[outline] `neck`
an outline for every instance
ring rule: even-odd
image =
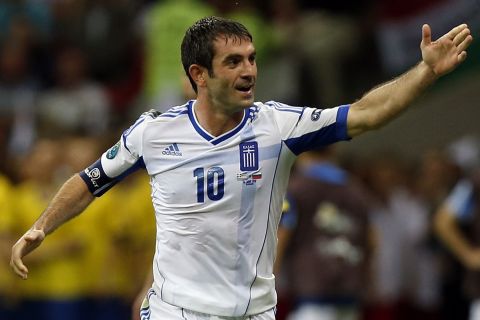
[[[205,130],[210,134],[215,137],[219,136],[233,129],[242,121],[244,113],[244,109],[233,112],[229,112],[223,109],[204,102],[200,100],[197,100],[194,106],[193,110],[195,114],[197,120],[204,130]]]

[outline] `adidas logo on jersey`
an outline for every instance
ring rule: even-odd
[[[181,153],[177,144],[178,143],[174,143],[164,149],[162,152],[163,155],[178,156],[182,156],[182,153]]]

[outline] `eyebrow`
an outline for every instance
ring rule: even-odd
[[[223,61],[227,61],[236,59],[244,57],[240,54],[230,54],[226,56],[223,60]]]
[[[230,54],[224,58],[223,61],[223,62],[227,62],[236,59],[242,59],[243,57],[243,55],[241,54]],[[252,53],[248,55],[248,57],[255,56],[256,56],[256,51],[253,51]]]

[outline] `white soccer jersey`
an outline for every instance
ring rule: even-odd
[[[99,195],[132,168],[144,164],[151,178],[152,198],[156,216],[157,238],[153,269],[155,290],[162,300],[173,305],[199,312],[222,316],[238,316],[258,314],[275,306],[276,300],[273,266],[277,239],[276,235],[290,170],[296,156],[303,151],[321,147],[340,140],[348,140],[346,122],[349,105],[330,109],[322,109],[294,107],[275,102],[257,103],[245,111],[243,119],[237,127],[218,137],[212,136],[200,126],[195,116],[195,99],[185,105],[173,108],[163,114],[152,112],[144,113],[131,128],[124,132],[119,143],[103,154],[99,163],[86,169],[82,176],[94,194]]]

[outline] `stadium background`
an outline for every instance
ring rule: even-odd
[[[58,316],[68,302],[77,301],[79,319],[129,319],[132,302],[150,265],[154,242],[154,221],[149,196],[148,178],[141,174],[131,177],[92,205],[84,214],[53,234],[42,248],[26,259],[30,272],[30,280],[22,281],[14,277],[8,266],[11,245],[31,224],[41,212],[61,182],[96,159],[101,152],[118,141],[121,133],[142,112],[152,108],[163,111],[170,106],[181,104],[189,95],[179,58],[179,46],[184,30],[198,18],[213,14],[234,18],[244,22],[253,34],[258,53],[259,75],[256,100],[275,100],[287,103],[325,108],[354,101],[371,87],[408,69],[420,59],[421,24],[429,22],[436,37],[460,22],[468,22],[475,37],[480,29],[480,5],[474,0],[311,1],[273,0],[265,1],[187,0],[142,1],[136,0],[1,0],[0,8],[0,319],[36,319],[35,311],[47,309]],[[436,202],[432,197],[448,185],[449,170],[460,164],[458,154],[452,154],[452,144],[462,139],[467,154],[479,133],[480,46],[477,40],[471,47],[468,61],[458,70],[440,81],[414,105],[410,111],[386,127],[338,146],[340,158],[349,170],[371,188],[373,197],[382,197],[374,186],[375,172],[385,170],[391,174],[389,184],[406,188],[419,203],[427,203],[414,243],[400,251],[410,250],[413,254],[389,274],[399,284],[385,297],[373,282],[368,307],[380,309],[393,300],[402,306],[402,319],[422,318],[445,319],[452,313],[452,319],[462,319],[465,302],[461,295],[452,299],[443,288],[448,284],[460,292],[459,275],[444,266],[454,265],[430,232],[430,215]],[[281,318],[290,306],[287,284],[279,280]],[[426,252],[435,257],[423,266],[417,256]],[[436,277],[425,278],[422,267]]]

